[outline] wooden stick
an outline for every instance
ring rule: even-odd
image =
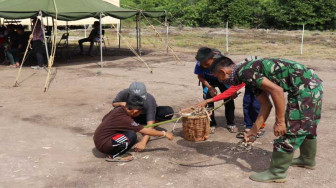
[[[143,126],[146,128],[154,127],[164,124],[177,121],[178,120],[183,118],[178,117],[180,118],[175,118],[170,120],[164,121],[149,125]],[[214,111],[218,109],[233,99],[232,98],[228,99],[228,100],[224,102],[220,105],[214,108],[212,111]],[[242,92],[238,92],[237,95],[238,95]]]

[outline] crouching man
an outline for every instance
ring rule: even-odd
[[[144,108],[145,100],[141,96],[135,95],[130,95],[127,100],[125,106],[120,106],[115,108],[103,117],[102,122],[95,131],[93,139],[96,147],[100,152],[107,154],[106,161],[113,162],[125,162],[130,161],[134,159],[132,155],[126,152],[136,143],[137,139],[136,131],[145,135],[156,136],[163,136],[169,139],[169,140],[173,140],[173,134],[163,131],[158,131],[154,129],[149,128],[145,128],[141,125],[134,121],[133,117],[134,118],[140,115]]]
[[[173,117],[174,113],[173,109],[169,106],[158,106],[155,99],[151,94],[147,92],[145,84],[141,82],[132,82],[129,88],[123,90],[119,92],[113,101],[112,104],[113,107],[125,106],[129,96],[134,95],[138,95],[144,99],[144,108],[142,112],[136,117],[134,117],[134,121],[142,125],[150,125],[156,122],[164,121],[169,120]],[[144,135],[144,136],[135,146],[135,151],[142,151],[145,149],[146,145],[150,138],[148,135]]]

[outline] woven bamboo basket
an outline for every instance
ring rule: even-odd
[[[181,115],[183,116],[182,121],[183,131],[184,137],[186,140],[193,141],[203,141],[208,139],[209,138],[210,128],[210,121],[208,115],[196,115],[198,116],[192,115]]]

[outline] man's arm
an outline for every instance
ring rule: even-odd
[[[140,141],[136,144],[134,148],[135,150],[135,151],[139,152],[143,151],[146,147],[147,142],[149,141],[150,137],[149,135],[145,134],[141,140],[142,141]],[[156,122],[154,121],[148,121],[147,124],[148,125],[154,124]],[[150,128],[148,129],[155,129],[152,127]]]
[[[164,136],[170,140],[173,140],[174,136],[173,137],[172,133],[167,132],[163,131],[158,131],[154,129],[148,128],[144,128],[139,131],[139,132],[146,135],[155,136]]]
[[[111,104],[113,105],[111,106],[115,107],[122,106],[126,106],[126,102],[115,102]]]
[[[210,92],[210,95],[213,97],[217,95],[217,90],[209,84],[209,82],[201,75],[203,74],[198,74],[198,78],[204,86],[208,88]]]
[[[272,108],[272,105],[270,101],[267,93],[263,91],[257,96],[258,100],[260,103],[260,108],[259,113],[255,122],[249,132],[244,136],[246,141],[252,141],[252,142],[254,141],[249,139],[249,138],[251,135],[256,136],[259,129],[260,129],[261,125],[265,123],[268,118]]]
[[[246,136],[245,134],[245,140],[250,135],[256,135],[256,134],[260,127],[267,119],[271,110],[271,103],[268,98],[267,93],[269,93],[270,94],[272,99],[275,106],[275,109],[276,121],[274,125],[274,135],[277,136],[281,136],[285,134],[286,133],[285,114],[285,101],[283,88],[275,84],[266,78],[263,78],[261,85],[261,89],[264,91],[259,95],[257,96],[259,101],[261,105],[260,111],[256,121],[251,130]]]
[[[120,91],[112,102],[112,106],[115,107],[122,106],[126,106],[126,102],[129,90],[127,89],[123,89],[125,90]]]
[[[276,120],[274,126],[274,135],[277,136],[281,136],[285,134],[286,133],[285,114],[285,101],[284,92],[283,88],[275,84],[266,78],[264,78],[261,84],[261,89],[267,92],[271,95],[275,108],[275,112]]]
[[[215,102],[226,99],[234,95],[239,90],[246,85],[243,82],[242,84],[235,86],[230,86],[229,89],[226,90],[222,93],[212,98],[208,99],[205,100],[200,103],[196,104],[196,106],[205,107],[208,103],[213,102]]]
[[[213,98],[213,102],[215,102],[226,99],[232,96],[238,92],[236,91],[238,91],[245,86],[245,83],[242,83],[242,84],[234,86],[231,86],[226,90],[222,93],[218,95]]]

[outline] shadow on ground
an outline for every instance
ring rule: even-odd
[[[231,143],[215,141],[211,141],[199,142],[195,143],[182,139],[184,140],[177,140],[177,144],[185,147],[189,147],[195,149],[197,153],[218,159],[225,162],[227,164],[231,164],[235,165],[241,169],[246,172],[256,171],[260,171],[267,168],[269,164],[270,160],[270,156],[271,152],[257,147],[253,147],[249,150],[240,148],[237,143]]]

